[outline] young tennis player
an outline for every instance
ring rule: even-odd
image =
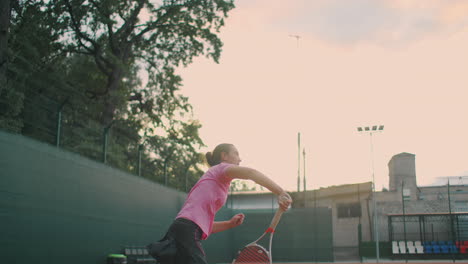
[[[206,264],[207,260],[200,241],[208,238],[210,234],[227,230],[243,224],[244,214],[238,214],[226,221],[213,221],[217,212],[225,203],[227,199],[230,183],[234,179],[246,179],[251,180],[261,185],[277,195],[279,207],[286,211],[292,202],[292,200],[288,193],[273,181],[262,173],[254,169],[246,167],[239,166],[241,160],[238,151],[234,145],[230,144],[220,144],[213,151],[206,154],[207,161],[210,166],[209,170],[202,176],[189,193],[185,203],[173,222],[162,241],[166,241],[171,240],[175,242],[177,252],[171,263],[182,264]],[[161,249],[160,242],[148,245],[149,253],[157,258]]]

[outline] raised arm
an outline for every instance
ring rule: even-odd
[[[240,166],[233,165],[227,168],[226,171],[227,176],[233,179],[246,179],[251,180],[264,187],[268,189],[272,192],[279,195],[285,191],[277,184],[265,175],[257,170],[251,168]]]
[[[251,180],[264,187],[279,196],[278,202],[281,207],[286,210],[292,202],[292,200],[288,193],[284,191],[281,187],[272,180],[262,173],[257,170],[251,168],[240,166],[233,165],[227,168],[226,171],[227,176],[233,179],[246,179]]]

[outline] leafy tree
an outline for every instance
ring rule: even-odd
[[[164,175],[168,176],[168,185],[185,191],[185,175],[187,175],[189,185],[200,176],[201,172],[199,166],[201,162],[197,149],[204,145],[197,132],[201,126],[197,121],[177,116],[167,119],[164,126],[156,126],[148,116],[141,112],[132,103],[121,113],[122,117],[114,120],[108,128],[107,155],[107,164],[151,179],[164,184],[166,181]],[[65,92],[69,97],[63,111],[62,128],[62,146],[73,151],[97,160],[103,160],[103,138],[104,128],[98,121],[100,105],[97,99],[91,100],[84,94],[87,88],[105,83],[105,77],[96,70],[96,66],[89,56],[78,54],[69,57],[64,64],[66,69],[70,90]],[[136,74],[128,74],[122,85],[134,87],[140,85]],[[141,167],[137,166],[140,164],[139,157],[141,157]],[[151,97],[150,92],[146,96]],[[132,72],[138,71],[135,68]]]
[[[66,11],[61,15],[61,21],[65,22],[73,32],[69,37],[69,51],[92,56],[98,68],[106,78],[106,84],[102,87],[93,87],[87,91],[91,98],[102,98],[102,114],[100,120],[103,125],[108,125],[126,105],[116,93],[122,89],[122,81],[124,76],[135,63],[143,65],[148,73],[148,91],[128,90],[124,93],[130,95],[127,100],[137,101],[141,111],[147,113],[159,125],[162,121],[159,117],[165,115],[171,117],[174,106],[187,107],[185,100],[174,96],[180,85],[180,77],[175,74],[174,68],[181,64],[186,65],[190,63],[195,56],[205,54],[217,61],[220,55],[222,43],[216,34],[223,25],[227,12],[234,7],[232,1],[216,0],[166,1],[159,5],[147,0],[126,1],[122,0],[55,0],[56,4],[64,7]],[[152,93],[159,89],[158,97],[144,97],[144,93]]]
[[[74,32],[68,36],[68,50],[74,53],[89,56],[95,64],[95,69],[102,74],[99,85],[88,85],[86,93],[90,99],[96,101],[94,113],[100,113],[100,124],[106,127],[113,123],[127,123],[127,128],[138,128],[143,134],[142,140],[147,157],[153,161],[145,167],[153,167],[157,168],[151,177],[160,182],[181,185],[179,175],[185,175],[190,172],[200,173],[199,168],[188,166],[195,161],[201,161],[195,150],[203,144],[198,134],[199,123],[184,118],[184,114],[192,110],[187,98],[177,93],[183,80],[175,72],[175,68],[181,65],[187,66],[194,57],[204,54],[217,62],[221,51],[222,43],[216,34],[224,23],[224,19],[234,6],[232,1],[211,0],[175,1],[170,2],[166,1],[159,5],[147,0],[130,1],[100,0],[87,1],[83,0],[57,0],[55,4],[63,6],[65,11],[60,18]],[[133,76],[144,70],[148,74],[144,85],[128,85]],[[118,150],[111,153],[123,153]],[[128,153],[135,153],[134,148]]]
[[[11,1],[11,15],[8,42],[8,67],[5,72],[8,82],[8,88],[0,92],[0,109],[2,113],[0,117],[0,127],[14,132],[24,132],[28,129],[27,124],[38,122],[42,119],[33,113],[28,113],[22,110],[31,108],[24,105],[37,104],[45,104],[39,99],[45,90],[49,90],[62,81],[62,74],[58,73],[56,65],[65,56],[61,51],[62,47],[58,41],[62,24],[56,22],[55,14],[44,1]]]
[[[8,34],[10,22],[11,9],[10,4],[10,0],[0,1],[0,95],[2,94],[2,90],[6,88],[7,84],[6,72],[8,59],[7,61],[8,46],[7,48],[8,38]]]
[[[183,80],[174,71],[179,66],[189,64],[195,56],[205,55],[218,61],[222,45],[216,34],[224,23],[227,12],[234,7],[231,1],[212,0],[179,1],[157,5],[147,0],[128,1],[118,0],[21,0],[13,1],[8,51],[11,55],[6,76],[12,88],[0,93],[0,128],[22,133],[53,144],[60,139],[60,146],[97,160],[105,160],[108,164],[129,171],[182,190],[189,189],[201,175],[202,156],[197,151],[203,144],[198,132],[201,124],[191,118],[191,106],[187,98],[178,93]],[[107,140],[106,155],[104,155],[104,134]]]

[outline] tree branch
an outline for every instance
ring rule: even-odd
[[[80,30],[80,25],[75,16],[73,8],[69,0],[65,0],[65,3],[68,9],[68,13],[70,14],[70,18],[72,22],[72,26],[74,30],[78,37],[79,45],[82,47],[95,57],[95,60],[100,70],[107,75],[110,75],[110,70],[107,69],[112,67],[112,63],[104,58],[104,56],[102,56],[101,47],[97,42],[92,39],[87,35]],[[89,47],[82,42],[82,38],[87,41],[90,42],[93,48]]]
[[[111,50],[113,54],[117,54],[118,52],[117,48],[116,47],[115,39],[113,29],[113,25],[112,20],[110,16],[110,12],[107,12],[108,10],[102,8],[97,2],[93,0],[89,0],[90,2],[102,16],[106,18],[105,25],[106,25],[109,36],[109,45]]]
[[[89,51],[89,52],[94,54],[94,52],[99,45],[88,36],[84,33],[81,31],[79,22],[76,20],[73,8],[69,1],[70,0],[65,0],[65,3],[67,7],[70,18],[72,22],[72,27],[74,28],[74,32],[78,35],[78,39],[80,46]],[[84,44],[81,39],[84,39],[92,44],[95,48],[93,49]]]
[[[157,18],[157,20],[149,24],[131,40],[131,42],[136,42],[140,41],[144,34],[145,34],[150,31],[154,30],[158,28],[166,26],[164,23],[167,22],[168,19],[173,16],[173,14],[180,10],[180,8],[178,7],[169,7],[171,8],[167,8],[167,12],[161,16]]]
[[[111,74],[111,70],[109,70],[110,66],[108,62],[101,56],[94,56],[94,57],[96,64],[101,71],[106,75],[109,76]]]
[[[116,31],[116,35],[118,35],[121,40],[126,40],[133,30],[138,17],[138,15],[143,7],[146,1],[147,0],[138,0],[138,3],[134,10],[130,13],[130,17],[127,19],[122,18],[125,22],[120,29]]]

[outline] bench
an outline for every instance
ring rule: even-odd
[[[127,264],[157,264],[157,262],[153,257],[149,255],[147,250],[145,246],[125,246],[123,252],[126,257],[127,255]]]

